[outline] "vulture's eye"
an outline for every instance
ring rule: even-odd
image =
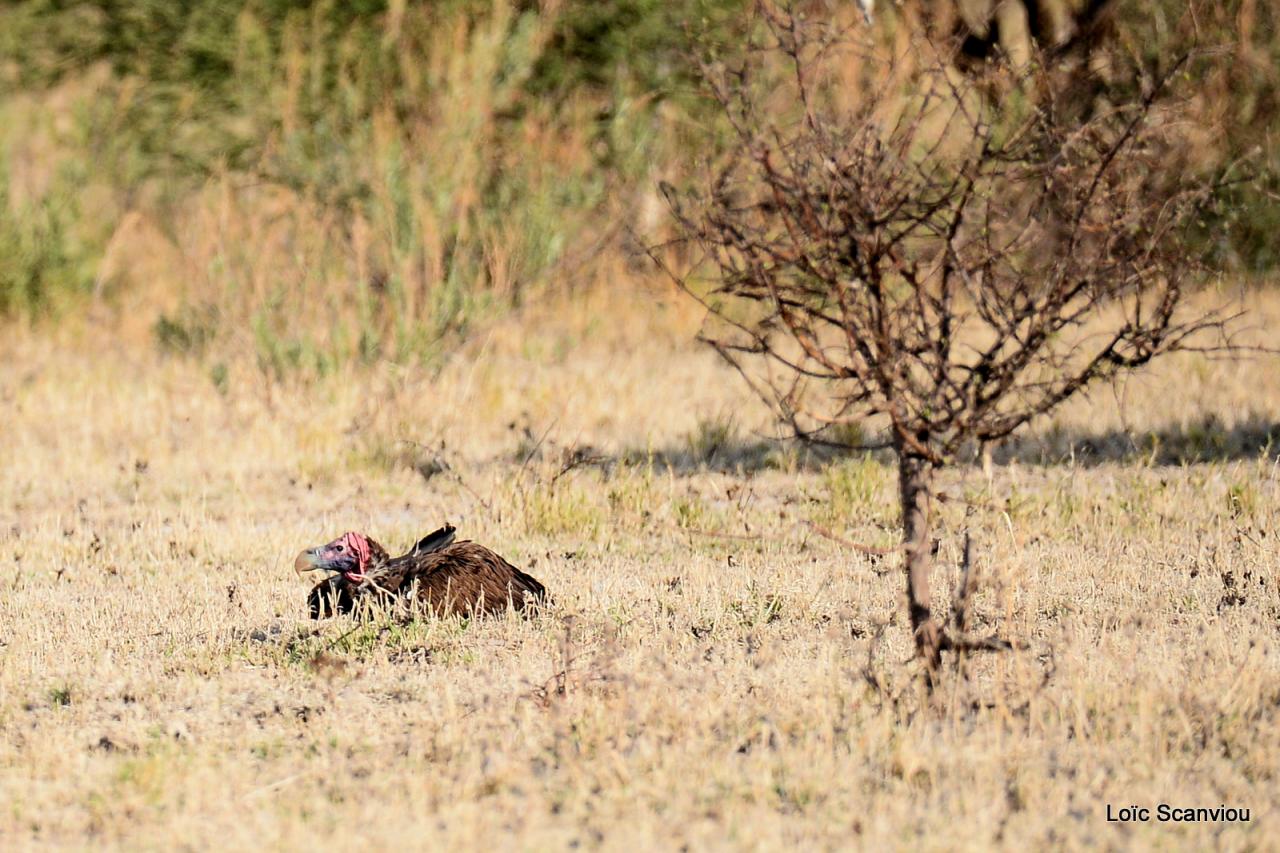
[[[335,548],[336,551],[341,552],[345,549],[343,545],[337,545]]]

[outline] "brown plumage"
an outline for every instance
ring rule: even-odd
[[[425,538],[406,554],[392,559],[378,543],[359,533],[348,533],[327,545],[301,552],[294,565],[299,571],[326,570],[335,574],[315,586],[308,595],[308,608],[312,619],[353,612],[363,600],[379,604],[414,603],[440,615],[495,613],[510,607],[519,610],[545,599],[545,588],[534,578],[516,568],[493,551],[471,541],[454,542],[454,528],[446,526]]]

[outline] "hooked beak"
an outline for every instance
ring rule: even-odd
[[[341,573],[344,569],[322,561],[318,554],[319,548],[312,548],[301,552],[297,557],[294,564],[295,572],[299,574],[315,571],[325,571],[333,573]]]

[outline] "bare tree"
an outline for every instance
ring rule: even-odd
[[[714,275],[672,274],[709,309],[701,336],[729,361],[798,436],[821,437],[837,425],[881,421],[897,459],[910,625],[930,684],[944,650],[999,648],[997,639],[976,640],[944,629],[930,594],[932,516],[936,472],[971,447],[1000,439],[1093,384],[1177,350],[1229,348],[1229,315],[1195,306],[1189,298],[1200,271],[1181,237],[1211,196],[1210,187],[1186,172],[1170,174],[1161,165],[1178,138],[1177,101],[1167,79],[1153,83],[1145,96],[1088,119],[1047,95],[1021,100],[1015,85],[1004,103],[993,103],[991,87],[950,71],[944,59],[888,69],[873,87],[849,79],[849,33],[762,4],[762,36],[736,63],[704,64],[703,79],[731,131],[730,153],[707,173],[705,186],[682,194],[665,188],[681,233],[704,253]]]

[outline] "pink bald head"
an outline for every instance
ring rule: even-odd
[[[361,533],[351,531],[325,545],[303,551],[295,561],[295,570],[305,572],[318,570],[332,572],[353,583],[360,583],[366,579],[366,571],[374,560],[375,550],[379,555],[386,556],[378,546]]]
[[[347,573],[348,580],[356,581],[363,580],[363,572],[369,566],[371,551],[367,537],[360,533],[352,531],[344,535],[334,543],[344,545],[348,551],[356,557],[356,570],[352,573]]]

